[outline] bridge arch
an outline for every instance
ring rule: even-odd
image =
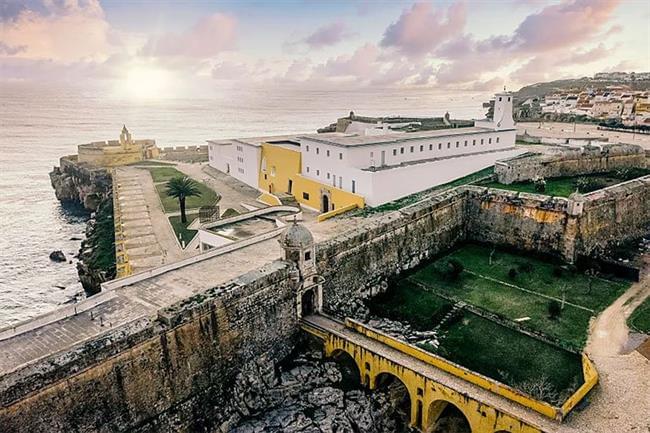
[[[342,349],[335,349],[329,356],[340,366],[343,374],[343,384],[350,383],[350,386],[355,388],[368,382],[361,373],[358,363],[350,353]]]
[[[375,374],[371,379],[370,388],[374,390],[387,390],[391,400],[397,413],[401,414],[401,417],[406,425],[419,427],[421,425],[422,413],[422,406],[421,401],[414,396],[404,380],[394,373],[387,371],[382,371]]]
[[[428,407],[425,421],[422,430],[426,433],[437,433],[451,431],[459,433],[474,433],[469,419],[462,410],[462,409],[452,402],[443,399],[439,399],[431,402]]]

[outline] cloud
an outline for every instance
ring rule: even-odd
[[[0,42],[0,55],[14,55],[25,51],[27,47],[25,45],[15,46],[11,46],[1,41]]]
[[[466,21],[466,10],[463,3],[455,3],[445,10],[435,9],[428,3],[416,3],[409,9],[404,11],[396,22],[392,24],[386,29],[381,42],[381,46],[395,49],[408,56],[419,56],[429,53],[441,44],[462,32]]]
[[[342,55],[328,60],[323,64],[320,65],[314,70],[317,75],[328,77],[362,77],[370,75],[376,67],[380,51],[376,45],[368,43],[355,50],[351,55]]]
[[[339,21],[325,25],[319,28],[310,35],[301,40],[311,48],[319,48],[334,45],[354,35],[354,33],[349,31],[346,25],[342,22]]]
[[[519,50],[530,52],[537,52],[557,49],[589,40],[595,34],[606,24],[611,17],[614,10],[619,4],[621,0],[572,0],[548,6],[537,13],[527,16],[517,28],[514,33],[512,43]]]
[[[49,59],[72,62],[82,59],[103,60],[116,50],[111,40],[111,29],[105,18],[101,6],[97,0],[68,0],[64,1],[44,0],[40,2],[30,1],[20,5],[10,2],[3,7],[2,12],[3,23],[0,27],[0,41],[5,48],[3,53],[33,59]]]
[[[141,51],[141,55],[154,56],[180,56],[200,58],[209,58],[223,51],[232,50],[235,46],[237,38],[237,20],[229,15],[218,13],[200,19],[192,28],[180,34],[167,33],[157,37],[150,38]]]

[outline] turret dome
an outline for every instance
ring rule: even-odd
[[[284,248],[297,248],[304,249],[312,246],[313,242],[313,237],[310,231],[305,226],[298,224],[295,220],[282,234],[279,241]]]

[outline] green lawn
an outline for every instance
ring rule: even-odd
[[[165,182],[169,181],[171,178],[178,177],[183,177],[186,175],[175,168],[170,166],[171,167],[148,167],[147,169],[151,174],[154,183]]]
[[[628,320],[628,324],[633,330],[647,334],[650,334],[650,298],[649,296],[642,304],[637,307]]]
[[[187,214],[187,224],[182,224],[180,216],[170,216],[169,220],[173,228],[176,235],[177,239],[184,240],[186,245],[193,239],[197,232],[196,230],[187,229],[187,226],[193,222],[198,216],[198,213],[194,214]]]
[[[585,176],[564,177],[552,178],[546,179],[545,192],[537,192],[533,182],[518,182],[507,185],[494,181],[485,181],[480,183],[481,186],[502,189],[519,192],[543,194],[552,196],[567,197],[578,189],[583,193],[585,193],[620,183],[624,181],[649,174],[650,170],[644,169],[633,169],[626,172],[622,175],[616,173],[584,175]],[[581,178],[587,181],[588,185],[579,188]]]
[[[424,348],[475,371],[526,392],[531,392],[528,385],[536,382],[545,381],[551,385],[551,392],[544,395],[533,395],[552,404],[560,404],[583,383],[581,357],[576,354],[560,349],[470,313],[465,313],[462,318],[451,325],[442,339],[440,348],[436,350],[431,347]]]
[[[468,244],[417,270],[409,279],[424,286],[419,293],[411,293],[414,298],[430,296],[426,292],[438,293],[463,301],[512,320],[527,317],[531,318],[520,323],[524,326],[561,340],[577,349],[582,348],[586,340],[589,321],[594,313],[566,303],[560,317],[555,319],[549,318],[548,307],[551,300],[536,293],[560,299],[564,298],[568,302],[597,312],[609,305],[628,288],[630,283],[592,278],[590,290],[590,278],[581,273],[563,269],[560,276],[554,275],[559,265],[538,259],[496,250],[493,254],[491,266],[488,260],[492,249],[484,246]],[[447,262],[453,258],[462,263],[465,269],[457,279],[451,279],[446,274]],[[509,269],[517,269],[517,275],[514,279],[508,275]],[[511,285],[535,292],[531,293],[516,288]]]
[[[439,349],[424,343],[421,347],[477,372],[522,390],[527,391],[527,384],[545,379],[552,385],[552,394],[557,398],[550,402],[555,404],[564,399],[582,383],[581,357],[483,318],[465,310],[460,317],[449,319],[441,327],[439,337],[440,345]],[[427,291],[408,279],[404,279],[392,285],[386,293],[378,295],[366,303],[372,314],[408,323],[414,329],[422,331],[434,329],[441,321],[452,307],[450,303],[432,291]],[[569,323],[571,319],[567,316],[563,316]]]
[[[204,205],[213,205],[218,197],[215,192],[204,184],[197,181],[198,190],[199,188],[201,195],[197,197],[188,197],[186,200],[186,209],[192,209],[199,208]],[[155,186],[159,195],[165,212],[174,212],[180,210],[178,200],[179,199],[167,196],[166,191],[166,183],[162,183]]]

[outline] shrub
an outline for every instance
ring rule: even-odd
[[[541,193],[545,192],[546,185],[546,181],[544,179],[541,179],[534,181],[534,187],[536,192],[540,192]]]
[[[510,268],[508,272],[508,277],[511,279],[515,279],[517,277],[518,273],[516,269],[514,268]]]
[[[457,279],[463,271],[464,267],[462,263],[456,259],[450,259],[447,263],[447,275],[453,280]]]
[[[559,317],[561,313],[562,309],[560,304],[557,300],[553,300],[549,302],[548,307],[549,316],[551,319],[555,319]]]
[[[575,183],[577,188],[580,192],[585,193],[591,192],[605,187],[606,185],[605,181],[601,179],[590,177],[579,177]]]
[[[553,276],[557,278],[561,278],[563,275],[563,269],[560,267],[554,267],[553,272]]]

